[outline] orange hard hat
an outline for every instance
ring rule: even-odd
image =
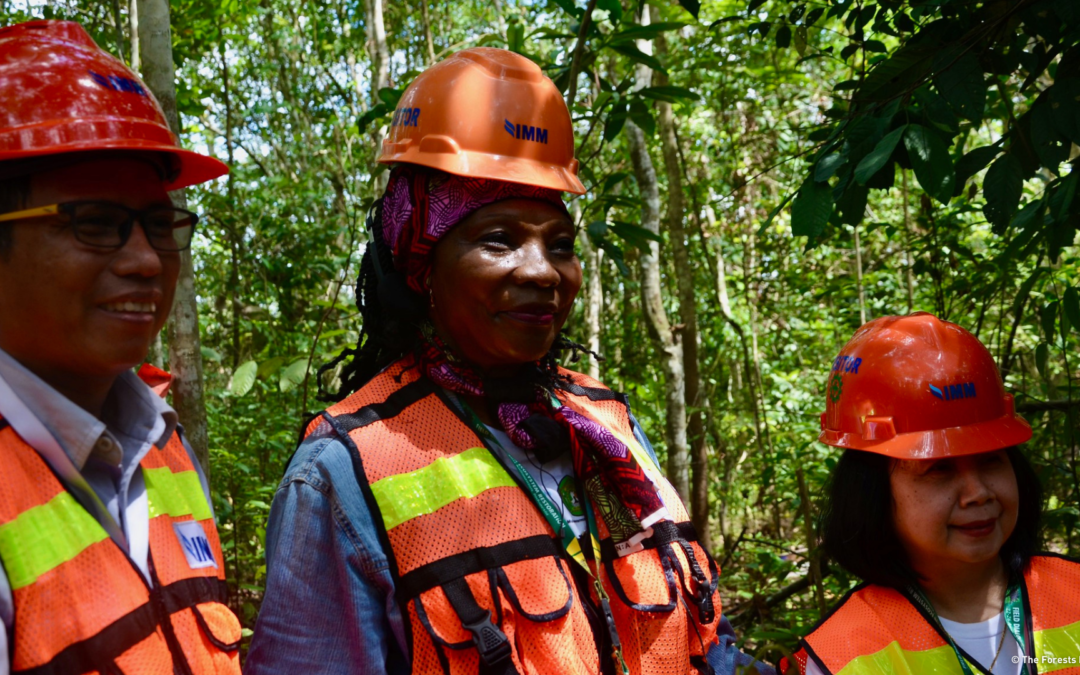
[[[79,152],[121,150],[163,153],[175,159],[175,170],[166,182],[166,189],[174,190],[216,178],[228,172],[228,167],[216,159],[179,148],[159,104],[134,72],[100,48],[78,23],[63,21],[34,21],[0,28],[0,91],[5,102],[0,108],[0,162]]]
[[[1012,395],[1006,393],[995,361],[984,345],[966,329],[923,311],[906,316],[881,317],[862,326],[834,360],[827,384],[826,412],[822,414],[820,441],[828,445],[873,452],[899,459],[929,459],[989,452],[1026,442],[1033,436],[1029,424],[1016,414]]]
[[[577,176],[578,163],[574,156],[573,128],[567,106],[555,84],[528,58],[503,49],[479,47],[460,51],[421,73],[405,91],[392,118],[389,138],[384,140],[380,163],[407,162],[441,170],[454,175],[499,180],[582,194],[586,191]]]

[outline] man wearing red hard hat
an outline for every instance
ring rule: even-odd
[[[215,178],[229,170],[220,161],[179,148],[155,99],[132,71],[100,49],[77,23],[40,20],[0,29],[0,332],[0,622],[0,672],[238,673],[239,622],[226,605],[223,561],[205,479],[177,423],[177,414],[134,373],[171,309],[182,251],[190,245],[197,215],[174,207],[167,192]]]

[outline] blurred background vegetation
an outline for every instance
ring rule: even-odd
[[[186,192],[205,220],[193,252],[196,295],[183,301],[198,312],[203,391],[182,409],[205,409],[209,471],[235,608],[249,629],[257,616],[265,575],[263,545],[267,513],[305,415],[318,410],[314,369],[358,337],[352,285],[365,243],[364,216],[387,176],[374,160],[397,99],[416,73],[456,50],[474,46],[506,47],[532,58],[566,91],[577,131],[577,154],[589,194],[572,200],[586,282],[567,331],[605,356],[573,365],[630,394],[637,413],[723,569],[722,600],[748,650],[770,660],[780,657],[854,581],[819,555],[813,529],[826,477],[838,454],[816,442],[830,362],[859,324],[878,316],[928,310],[973,330],[992,350],[1036,435],[1027,448],[1047,488],[1046,546],[1076,555],[1079,483],[1077,402],[1080,260],[1074,244],[1080,217],[1075,161],[1080,148],[1080,5],[1072,0],[445,0],[0,0],[4,22],[59,17],[83,22],[101,46],[145,72],[146,19],[167,10],[182,142],[229,161],[231,176]],[[172,370],[193,371],[166,336],[150,359]]]

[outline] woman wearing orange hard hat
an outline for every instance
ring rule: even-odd
[[[466,673],[679,673],[727,673],[750,660],[736,651],[720,609],[717,564],[699,544],[682,503],[665,478],[623,395],[557,364],[560,354],[583,350],[561,334],[583,278],[574,250],[575,230],[561,193],[582,194],[568,109],[555,85],[529,59],[504,50],[479,48],[460,52],[422,73],[401,96],[380,161],[392,165],[388,186],[368,221],[371,236],[355,293],[363,321],[361,340],[323,369],[341,378],[335,404],[310,424],[274,500],[267,535],[268,582],[248,662],[249,673]]]
[[[961,327],[922,312],[908,316],[880,318],[861,327],[831,365],[820,441],[845,450],[833,472],[822,526],[823,548],[832,559],[865,582],[846,595],[803,639],[794,658],[781,664],[781,671],[817,675],[950,673],[954,675],[1044,673],[1080,673],[1080,562],[1038,551],[1042,490],[1020,446],[1032,437],[1030,426],[1016,414],[1012,395],[1006,393],[993,357],[977,338]]]
[[[224,563],[205,477],[178,424],[177,414],[162,398],[170,376],[153,368],[154,391],[134,373],[169,315],[181,264],[181,252],[190,246],[198,216],[174,206],[167,192],[215,178],[229,171],[221,161],[179,148],[158,103],[133,71],[98,47],[79,24],[61,21],[37,21],[0,28],[0,335],[0,633],[0,673],[138,673],[239,674],[240,623],[227,605]]]

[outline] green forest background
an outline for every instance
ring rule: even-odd
[[[366,239],[363,217],[387,178],[374,159],[396,101],[414,75],[455,50],[482,45],[508,48],[534,59],[567,94],[587,196],[571,200],[587,280],[568,326],[570,335],[606,357],[573,365],[632,395],[633,406],[723,570],[723,605],[749,651],[772,661],[788,650],[854,580],[819,555],[814,527],[826,478],[839,453],[816,442],[830,363],[855,328],[871,318],[925,309],[971,329],[989,346],[1036,435],[1027,447],[1047,490],[1046,547],[1076,555],[1080,478],[1077,407],[1080,263],[1077,249],[1080,122],[1080,3],[1072,0],[411,0],[5,0],[0,13],[6,23],[44,17],[80,20],[102,46],[141,72],[169,109],[175,104],[183,144],[209,150],[232,165],[230,177],[187,191],[186,200],[206,218],[191,255],[195,294],[180,295],[177,317],[150,359],[182,376],[176,403],[193,443],[207,460],[234,607],[251,635],[264,589],[264,524],[304,416],[320,408],[314,371],[358,336],[352,286]]]

